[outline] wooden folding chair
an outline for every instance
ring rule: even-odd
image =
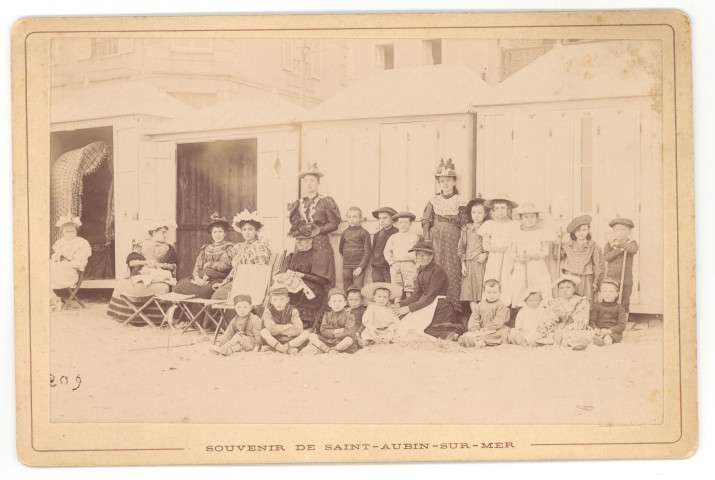
[[[136,317],[140,317],[147,325],[154,329],[158,329],[155,323],[142,312],[156,301],[157,296],[151,296],[138,308],[135,306],[136,300],[132,300],[140,297],[134,297],[123,294],[120,294],[120,298],[124,301],[127,306],[135,312],[120,325],[123,326],[133,321]],[[160,305],[160,311],[164,312]]]
[[[80,299],[76,297],[79,290],[83,281],[84,275],[84,271],[79,271],[79,274],[77,284],[73,287],[69,287],[62,290],[67,290],[69,296],[60,309],[62,310],[66,309],[73,302],[79,305],[80,308],[85,309],[86,307]]]

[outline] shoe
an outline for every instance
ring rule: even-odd
[[[586,349],[588,347],[585,345],[576,345],[572,347],[572,350],[577,351],[582,351]]]

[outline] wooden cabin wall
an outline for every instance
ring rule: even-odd
[[[634,260],[634,289],[631,299],[634,312],[662,313],[663,243],[662,175],[661,164],[662,158],[659,114],[653,111],[650,99],[604,100],[561,104],[505,106],[479,109],[477,124],[477,190],[484,191],[486,197],[501,191],[509,192],[518,203],[531,202],[545,209],[545,224],[556,232],[564,228],[572,218],[583,213],[593,216],[592,237],[602,247],[611,237],[611,229],[606,223],[616,216],[631,218],[636,224],[632,236],[641,246],[641,250]],[[551,262],[552,275],[556,277],[556,265]]]

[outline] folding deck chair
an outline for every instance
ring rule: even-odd
[[[73,287],[68,287],[60,290],[65,290],[69,293],[69,297],[63,304],[60,310],[64,310],[73,302],[79,305],[80,308],[85,309],[86,307],[80,299],[76,297],[84,278],[84,271],[79,271],[79,274],[77,284]]]

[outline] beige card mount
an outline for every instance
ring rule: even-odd
[[[36,18],[19,20],[12,33],[17,443],[19,460],[29,465],[83,465],[439,461],[686,457],[697,448],[691,39],[688,17],[676,11],[90,18]],[[329,312],[328,287],[382,281],[401,283],[408,293],[395,309],[370,303],[364,313],[354,300],[350,312]],[[266,296],[272,276],[283,270],[300,323],[281,313],[281,293]],[[388,227],[377,209],[411,212],[416,219],[386,247]],[[247,294],[256,316],[245,318],[232,299]],[[383,325],[416,325],[426,323],[390,338]],[[523,289],[541,292],[541,304],[524,305]],[[578,274],[578,281],[550,288],[563,272]],[[482,283],[499,278],[502,288],[492,297]],[[429,238],[413,258],[407,251],[421,235]],[[604,279],[616,280],[617,300],[595,290],[612,288]],[[382,290],[362,290],[371,300]]]

